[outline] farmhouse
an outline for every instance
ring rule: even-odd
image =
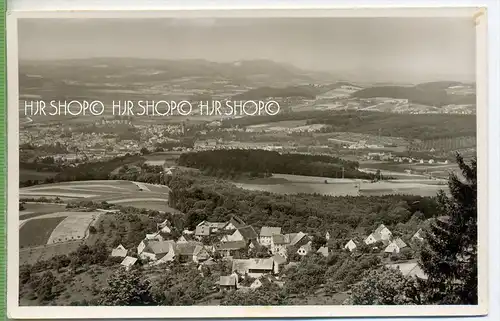
[[[223,239],[223,242],[232,241],[245,241],[246,243],[250,243],[250,247],[253,248],[258,246],[258,236],[255,230],[252,226],[248,225],[243,227],[239,228],[232,234]]]
[[[302,256],[304,256],[311,252],[312,250],[312,245],[310,240],[309,242],[303,245],[298,248],[297,253],[298,254]]]
[[[392,238],[392,233],[385,225],[381,224],[375,231],[366,238],[364,242],[368,245],[373,244],[380,241],[388,241]]]
[[[274,271],[274,260],[271,258],[264,259],[237,259],[233,260],[232,272],[236,272],[243,275],[247,274],[251,277],[258,278],[266,274],[272,274]]]
[[[204,230],[207,229],[209,230],[209,234],[216,232],[223,228],[228,224],[224,222],[214,222],[202,221],[197,225],[197,229],[196,229],[198,232],[198,227],[204,227]]]
[[[137,258],[132,257],[128,256],[127,255],[121,263],[122,267],[123,265],[127,271],[137,262]]]
[[[173,260],[175,253],[175,241],[149,241],[145,240],[140,243],[137,251],[141,259],[148,259],[152,261],[156,261],[161,259],[162,261],[166,261]]]
[[[192,235],[188,234],[184,234],[182,235],[178,238],[176,243],[187,243],[193,241],[194,241],[194,239]]]
[[[407,247],[406,243],[399,238],[397,238],[392,242],[385,248],[384,252],[389,253],[399,253],[401,249]]]
[[[247,243],[243,240],[239,241],[231,241],[227,242],[219,243],[214,246],[214,252],[218,252],[219,253],[224,257],[229,258],[227,257],[231,257],[237,252],[243,250],[245,250],[247,246]]]
[[[277,274],[280,272],[280,267],[284,266],[287,260],[282,256],[277,254],[272,257],[272,258],[274,261],[274,273]]]
[[[206,260],[210,257],[208,252],[202,243],[196,242],[189,242],[187,243],[181,243],[176,245],[175,250],[176,254],[181,262],[186,262],[190,261],[197,262],[201,262]]]
[[[356,242],[352,239],[348,241],[344,247],[344,249],[346,249],[350,251],[351,252],[357,248],[357,246]]]
[[[287,257],[287,247],[290,242],[286,235],[278,234],[279,235],[274,235],[272,236],[271,249],[271,253],[277,255],[284,256],[282,257]]]
[[[263,226],[260,232],[260,236],[259,240],[261,245],[266,246],[270,246],[272,242],[272,236],[281,234],[281,227],[273,227]]]
[[[114,257],[126,257],[128,252],[127,249],[124,248],[121,244],[112,250],[111,256]]]

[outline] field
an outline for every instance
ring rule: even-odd
[[[58,217],[52,217],[46,218],[32,219],[24,223],[21,227],[19,233],[19,242],[20,248],[31,247],[45,245],[49,239],[53,231],[66,217],[62,216]]]
[[[74,241],[70,242],[35,247],[25,248],[21,248],[19,252],[19,260],[20,264],[33,264],[40,260],[46,260],[58,255],[66,255],[77,250],[82,241]]]
[[[40,203],[34,203],[28,202],[24,204],[25,209],[19,212],[20,217],[18,218],[21,220],[25,220],[39,216],[51,213],[57,212],[64,211],[65,205],[63,204]]]
[[[53,230],[46,244],[51,244],[65,242],[75,240],[81,240],[85,239],[88,235],[88,231],[89,227],[92,223],[96,222],[101,214],[101,212],[77,212],[73,213],[69,212],[62,213],[68,216]]]
[[[54,198],[58,197],[70,200],[78,200],[85,199],[97,202],[105,201],[110,203],[133,206],[148,204],[155,207],[162,206],[167,206],[169,189],[167,186],[136,182],[114,180],[96,181],[84,181],[66,182],[33,186],[20,189],[20,198],[35,198],[39,197]]]
[[[404,194],[426,196],[435,196],[438,191],[442,189],[446,190],[447,186],[440,180],[431,180],[424,177],[406,177],[406,179],[386,181],[373,183],[365,180],[349,179],[335,179],[320,177],[274,174],[272,178],[266,179],[259,179],[255,181],[235,182],[235,186],[248,190],[263,191],[281,194],[299,194],[303,193],[310,194],[316,193],[325,195],[336,196],[354,196],[365,195],[378,196],[390,194]]]

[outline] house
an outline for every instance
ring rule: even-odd
[[[392,237],[392,232],[383,224],[381,224],[375,231],[366,238],[364,242],[368,245],[373,244],[380,241],[389,241]]]
[[[414,262],[404,262],[406,263],[387,264],[386,267],[400,270],[404,277],[415,277],[424,280],[426,280],[428,277],[425,273],[421,268],[418,263]]]
[[[226,276],[220,276],[219,282],[219,286],[222,291],[226,290],[236,290],[238,287],[238,277],[234,272],[232,275]]]
[[[401,249],[407,247],[406,243],[402,240],[399,237],[392,242],[385,248],[384,252],[389,253],[399,253]]]
[[[304,256],[311,252],[312,250],[312,245],[310,240],[309,242],[303,245],[298,248],[297,253],[298,254],[302,256]]]
[[[121,263],[121,266],[124,266],[127,271],[136,263],[138,259],[133,257],[128,256],[127,255]]]
[[[195,230],[195,236],[199,237],[208,236],[210,235],[211,231],[210,227],[203,225],[201,226],[197,226]]]
[[[214,252],[220,253],[223,257],[230,257],[234,255],[234,253],[241,250],[245,250],[247,247],[247,243],[243,240],[239,240],[241,241],[232,241],[221,243],[216,244],[214,247]]]
[[[272,242],[272,236],[275,235],[281,234],[281,227],[273,227],[263,226],[260,231],[260,233],[259,240],[261,245],[266,246],[270,246]]]
[[[166,234],[171,233],[170,223],[167,218],[162,223],[158,223],[157,225],[157,229],[161,232]]]
[[[328,257],[329,253],[329,251],[328,247],[324,246],[323,246],[319,248],[316,253],[322,254],[324,257]]]
[[[325,238],[327,241],[330,240],[331,234],[327,231],[325,235]]]
[[[147,259],[153,261],[157,261],[162,259],[162,262],[172,261],[175,255],[175,242],[171,240],[165,241],[150,241],[144,240],[146,241],[142,241],[138,247],[138,254],[141,259]],[[140,246],[143,244],[145,246]]]
[[[221,241],[225,242],[234,241],[245,241],[246,243],[250,243],[250,248],[254,248],[258,246],[258,236],[255,230],[252,226],[248,225],[237,229],[233,234],[229,235]]]
[[[246,226],[246,223],[240,218],[234,215],[233,215],[229,221],[230,222],[227,222],[223,229],[224,230],[229,231],[233,231],[243,227]]]
[[[281,267],[283,267],[287,261],[285,257],[277,254],[272,257],[272,258],[274,261],[274,272],[275,274],[279,274]]]
[[[266,274],[272,274],[274,271],[274,262],[273,258],[266,258],[264,259],[237,259],[233,260],[232,267],[232,272],[236,272],[240,274],[244,275],[248,274],[249,276],[254,278],[258,278]]]
[[[189,242],[187,243],[177,243],[175,249],[175,253],[178,257],[181,262],[186,262],[190,261],[197,262],[201,262],[206,260],[210,258],[209,254],[203,244],[199,242]]]
[[[356,242],[352,239],[348,241],[344,247],[344,249],[346,249],[350,251],[351,253],[355,248],[356,250],[357,246]]]
[[[192,235],[188,234],[184,234],[182,235],[177,239],[176,243],[187,243],[193,241],[194,241],[194,237]]]
[[[423,230],[421,228],[411,237],[411,241],[415,242],[419,241],[417,242],[422,242],[424,240],[423,235]]]
[[[146,235],[145,240],[146,240],[153,241],[151,240],[160,241],[164,241],[164,238],[161,236],[159,232],[155,232],[157,233],[147,234]]]
[[[274,255],[279,255],[283,257],[287,257],[287,247],[290,243],[290,242],[289,238],[285,235],[279,234],[272,236],[271,247],[271,253]]]
[[[112,250],[111,255],[113,257],[126,257],[127,255],[128,250],[123,247],[124,246],[120,244],[115,248]]]
[[[214,222],[202,221],[197,225],[197,229],[198,231],[198,227],[204,227],[204,228],[209,230],[209,234],[216,232],[217,232],[223,228],[228,224],[224,222]]]

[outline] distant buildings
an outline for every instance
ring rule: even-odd
[[[392,233],[386,226],[382,224],[364,240],[365,244],[369,245],[381,241],[389,241],[392,237]]]

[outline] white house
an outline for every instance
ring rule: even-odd
[[[351,252],[357,248],[357,245],[352,239],[348,241],[344,247],[344,249],[346,249],[350,251]]]
[[[261,229],[259,239],[260,244],[264,246],[270,246],[272,242],[272,236],[281,234],[281,227],[273,227],[263,226]]]
[[[122,267],[123,265],[127,271],[137,262],[137,258],[132,257],[128,256],[127,255],[121,263]]]
[[[301,246],[299,248],[297,251],[297,254],[304,256],[308,254],[308,253],[312,251],[312,243],[310,240],[308,243]]]
[[[415,242],[415,241],[419,241],[420,242],[424,240],[423,235],[422,237],[423,232],[422,229],[420,229],[412,236],[411,240]]]
[[[364,242],[368,245],[381,241],[389,241],[392,237],[392,232],[383,224],[381,224],[375,231],[366,238]]]
[[[329,235],[331,234],[327,231],[325,235],[325,238],[327,241],[330,240],[331,235]]]
[[[399,238],[398,238],[392,242],[385,248],[384,252],[389,253],[400,253],[401,249],[407,247],[406,243]]]
[[[329,253],[329,251],[328,247],[324,246],[323,246],[319,248],[316,253],[322,254],[324,257],[328,257]]]
[[[155,232],[157,233],[147,234],[146,235],[145,240],[153,241],[164,241],[164,239],[160,234],[159,232]]]
[[[123,247],[124,246],[120,244],[115,248],[112,251],[111,256],[114,257],[126,257],[127,255],[128,250]]]

